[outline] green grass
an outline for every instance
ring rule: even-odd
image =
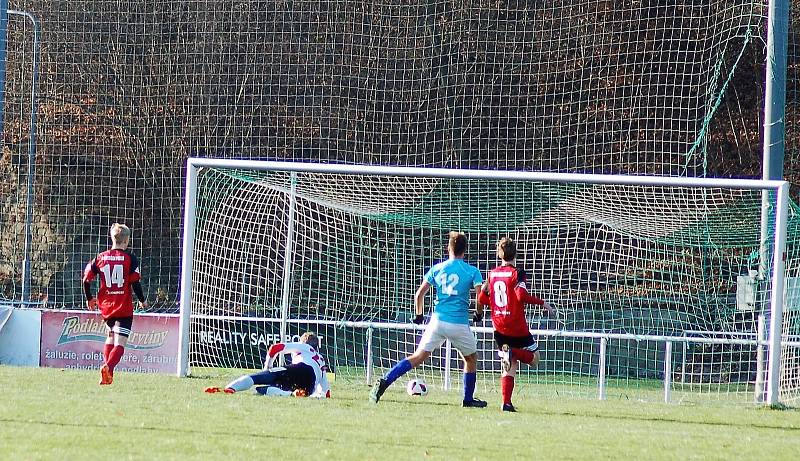
[[[98,387],[96,372],[0,366],[0,383],[4,392],[0,402],[0,459],[289,459],[293,460],[340,459],[504,459],[741,459],[796,460],[800,451],[800,410],[776,411],[753,406],[711,404],[685,405],[565,398],[539,398],[523,392],[515,402],[521,412],[507,415],[499,411],[499,395],[493,391],[481,395],[491,403],[488,409],[461,409],[459,393],[433,390],[426,398],[408,397],[399,385],[391,388],[377,407],[367,402],[368,386],[339,379],[333,386],[334,399],[265,398],[247,392],[237,395],[208,395],[201,392],[205,386],[225,384],[236,372],[200,369],[198,377],[181,379],[169,376],[118,373],[114,386]]]

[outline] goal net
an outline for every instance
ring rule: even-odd
[[[557,307],[557,314],[549,317],[532,307],[527,318],[540,343],[542,359],[537,368],[523,368],[517,381],[523,395],[558,394],[656,399],[715,398],[745,402],[764,398],[772,348],[768,344],[773,304],[773,286],[787,294],[782,324],[785,342],[798,333],[796,285],[791,277],[782,290],[784,270],[778,267],[774,278],[772,258],[777,227],[768,225],[766,242],[760,242],[760,216],[763,202],[776,214],[775,182],[687,179],[271,163],[206,160],[188,182],[182,306],[185,314],[187,366],[260,368],[268,344],[312,330],[322,336],[322,351],[341,378],[364,381],[378,376],[414,350],[422,331],[411,323],[414,294],[426,269],[445,257],[448,231],[464,231],[470,241],[466,259],[485,274],[498,264],[494,251],[497,240],[507,235],[518,241],[518,264],[529,273],[529,290]],[[411,374],[443,388],[458,387],[461,377],[458,353],[445,345]],[[494,391],[500,366],[492,340],[490,320],[474,327],[479,344],[479,369],[484,391]],[[791,392],[798,359],[785,352],[783,392]],[[787,270],[797,272],[797,258],[789,258]]]

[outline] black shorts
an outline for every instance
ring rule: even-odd
[[[299,363],[288,365],[284,368],[279,368],[250,375],[255,385],[264,385],[277,387],[285,391],[293,391],[297,389],[303,389],[309,396],[313,393],[316,382],[316,376],[313,368],[305,363]]]
[[[494,339],[499,349],[503,344],[507,344],[511,349],[525,349],[532,352],[536,352],[539,349],[538,344],[530,333],[526,336],[518,337],[504,335],[494,330]]]
[[[130,337],[133,320],[133,316],[128,317],[111,317],[104,320],[109,330],[110,331],[116,333],[121,336]]]

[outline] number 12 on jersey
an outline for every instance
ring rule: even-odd
[[[457,274],[448,274],[444,272],[440,272],[436,277],[436,281],[442,293],[455,296],[459,294],[457,289],[455,288],[460,280]]]

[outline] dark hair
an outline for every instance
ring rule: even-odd
[[[504,237],[498,241],[497,246],[497,256],[504,261],[509,262],[515,259],[517,251],[515,242],[510,238]]]
[[[451,231],[449,234],[449,238],[448,247],[452,252],[456,256],[460,256],[464,255],[467,249],[467,240],[465,235],[461,232]]]

